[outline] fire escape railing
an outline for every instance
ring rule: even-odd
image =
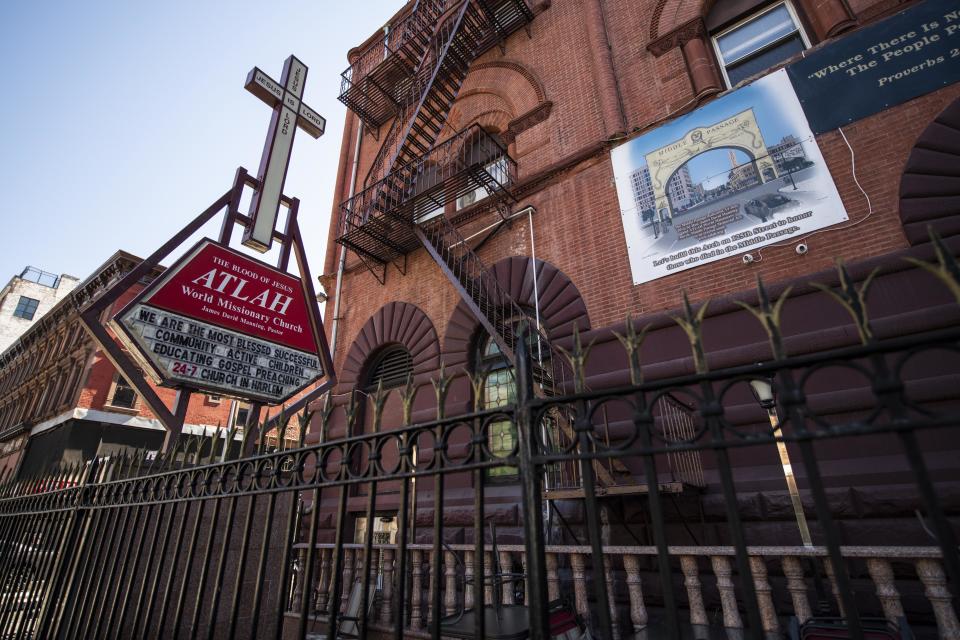
[[[508,154],[505,148],[479,126],[474,125],[443,141],[423,156],[396,169],[381,180],[341,203],[337,235],[338,242],[366,253],[368,257],[385,262],[416,248],[420,244],[410,235],[409,226],[441,212],[450,204],[468,194],[482,190],[489,196],[510,197],[509,186],[516,181],[516,163]]]
[[[377,128],[418,97],[414,79],[430,44],[437,21],[452,0],[418,0],[409,15],[393,25],[385,35],[362,52],[341,75],[341,90],[338,99],[359,116],[367,126]]]

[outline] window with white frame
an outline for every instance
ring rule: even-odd
[[[769,68],[809,47],[810,43],[792,5],[788,2],[778,2],[752,14],[723,30],[713,34],[712,39],[722,72],[729,87],[733,87],[740,82]]]

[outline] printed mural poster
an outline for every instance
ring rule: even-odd
[[[714,101],[708,105],[613,149],[611,154],[634,285],[715,261],[788,240],[849,219],[785,70],[780,70]]]

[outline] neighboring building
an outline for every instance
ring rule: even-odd
[[[139,263],[140,259],[121,251],[116,253],[87,279],[58,301],[0,356],[0,473],[17,470],[21,476],[43,471],[60,462],[71,463],[90,459],[95,456],[142,450],[157,451],[164,441],[164,428],[85,330],[78,312],[90,304]],[[212,436],[217,428],[245,424],[249,405],[217,396],[197,394],[191,398],[185,420],[184,434]],[[120,308],[142,288],[141,283],[122,297],[108,313]],[[173,389],[156,388],[159,396],[171,407],[176,393]]]
[[[753,162],[740,164],[733,150],[729,151],[729,160],[731,168],[728,174],[728,178],[727,185],[731,191],[737,191],[745,189],[755,185],[759,182],[759,179],[756,167]]]
[[[774,145],[768,147],[768,152],[773,158],[778,174],[785,174],[799,166],[806,160],[806,154],[803,148],[802,142],[792,135],[787,135],[781,141]]]
[[[645,361],[652,372],[690,370],[688,345],[673,322],[684,290],[695,305],[712,298],[752,300],[756,276],[781,289],[793,282],[797,305],[808,305],[789,328],[799,353],[822,348],[825,333],[841,332],[833,346],[855,343],[856,331],[830,308],[831,298],[806,286],[812,280],[835,282],[834,261],[842,258],[861,281],[875,260],[889,260],[896,270],[873,281],[873,291],[898,303],[884,308],[878,321],[918,332],[938,325],[943,296],[930,288],[925,272],[903,266],[901,255],[927,255],[926,223],[935,224],[947,236],[960,232],[954,213],[908,189],[898,192],[914,147],[938,116],[956,109],[960,86],[952,84],[861,119],[845,129],[846,140],[834,131],[815,137],[832,177],[854,229],[838,226],[810,238],[808,251],[795,251],[796,242],[764,248],[762,258],[747,264],[738,255],[633,286],[609,149],[704,105],[737,82],[765,75],[806,48],[840,40],[907,5],[883,0],[698,3],[681,0],[558,0],[526,4],[519,0],[476,0],[500,16],[501,47],[492,36],[464,69],[443,67],[428,112],[418,113],[414,99],[396,119],[396,100],[383,99],[383,93],[404,85],[391,55],[417,55],[407,26],[436,22],[442,1],[407,2],[389,22],[399,40],[384,48],[383,31],[370,24],[371,37],[350,52],[353,68],[340,98],[352,108],[345,123],[330,234],[322,281],[331,299],[325,310],[339,382],[327,438],[347,435],[343,414],[352,394],[360,403],[379,381],[395,390],[409,374],[424,385],[440,372],[483,376],[478,399],[464,375],[453,381],[446,415],[509,402],[512,355],[504,350],[517,312],[535,314],[549,341],[568,349],[575,326],[594,347],[586,370],[591,388],[629,384],[628,363],[613,332],[623,333],[626,315],[652,327],[648,343],[657,345]],[[878,499],[906,477],[882,461],[891,452],[880,444],[875,450],[831,448],[828,481],[843,519],[865,507],[852,505],[850,487]],[[748,365],[767,353],[765,339],[746,312],[730,304],[710,306],[705,322],[723,333],[716,343],[725,366]],[[737,489],[783,504],[782,472],[775,459],[745,455],[736,462]],[[508,472],[486,496],[488,513],[499,513],[502,529],[516,532],[519,489]],[[443,509],[452,529],[467,534],[473,500],[467,483],[449,490]],[[485,270],[514,301],[488,318],[477,300],[479,275],[464,267]],[[703,493],[688,496],[716,518],[721,502],[714,463],[705,457]],[[730,189],[759,181],[754,162],[730,169],[731,186],[703,190],[706,200],[730,198]],[[637,216],[654,207],[646,169],[629,176]],[[754,544],[777,543],[791,521],[789,508],[769,516],[778,522],[757,529]],[[681,170],[674,195],[682,203],[700,199],[689,173]],[[387,180],[383,199],[370,198],[388,172],[415,185],[404,192]],[[639,484],[640,463],[634,459],[611,475]],[[436,410],[423,392],[414,409],[414,420],[429,420]],[[490,436],[494,451],[512,447],[512,435],[497,427]],[[385,424],[398,424],[400,405],[395,392],[385,405]],[[937,468],[959,492],[960,480],[943,455]],[[363,518],[364,502],[357,493],[347,504],[350,518]],[[769,150],[788,157],[798,141],[787,136]],[[882,535],[850,518],[849,535]],[[400,220],[420,220],[424,244]],[[901,505],[895,517],[915,525],[913,510]],[[701,542],[727,542],[718,525]],[[383,60],[382,75],[367,83],[367,74]],[[623,500],[642,511],[642,492]],[[538,300],[530,277],[533,262],[540,287]],[[506,168],[507,177],[498,181],[488,168]],[[830,409],[842,414],[852,395]],[[847,142],[857,153],[854,177]],[[503,141],[504,147],[478,144],[486,139]],[[309,441],[320,439],[316,420]],[[891,293],[902,286],[910,295]]]
[[[630,174],[631,186],[638,215],[642,214],[643,211],[655,209],[655,199],[648,166],[643,166]]]
[[[44,271],[28,265],[18,276],[14,276],[0,292],[0,354],[22,334],[76,287],[80,280],[67,274],[58,275]]]
[[[680,168],[668,182],[667,187],[673,211],[681,211],[691,206],[697,202],[696,196],[697,191],[693,184],[688,167],[685,165]]]

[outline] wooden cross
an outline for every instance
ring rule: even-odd
[[[324,132],[326,120],[303,103],[302,98],[308,68],[292,54],[284,63],[281,82],[277,83],[256,66],[249,73],[244,87],[274,109],[258,172],[260,188],[255,191],[250,208],[251,223],[244,232],[242,243],[260,252],[267,252],[271,246],[295,132],[298,126],[314,138],[320,137]]]

